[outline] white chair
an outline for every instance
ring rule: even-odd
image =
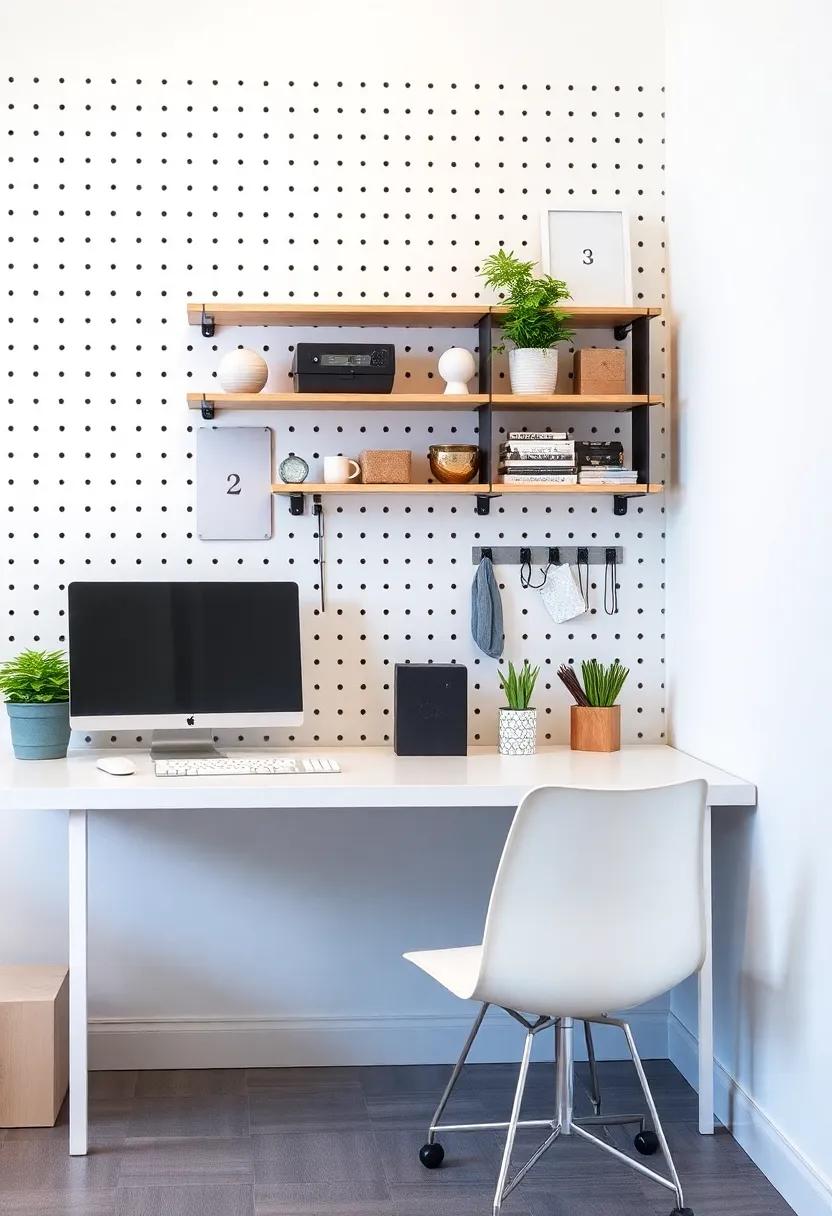
[[[433,1119],[419,1158],[428,1169],[441,1165],[445,1150],[435,1137],[440,1130],[506,1130],[506,1139],[492,1211],[497,1216],[506,1197],[559,1136],[576,1133],[675,1193],[677,1204],[670,1216],[690,1216],[629,1024],[608,1012],[636,1006],[663,993],[701,967],[706,950],[703,861],[706,783],[694,781],[665,787],[625,791],[538,787],[524,797],[514,818],[496,874],[481,945],[409,953],[404,956],[460,998],[480,1001],[481,1007]],[[606,1116],[574,1119],[572,1108],[572,1019],[617,1026],[624,1032],[655,1131],[635,1146],[644,1154],[661,1148],[671,1178],[664,1177],[586,1130],[588,1124],[614,1122]],[[440,1124],[440,1120],[489,1005],[499,1006],[525,1028],[526,1035],[510,1120],[478,1125]],[[548,1027],[556,1028],[555,1114],[551,1120],[520,1120],[521,1106],[534,1037]],[[517,1127],[548,1128],[549,1135],[509,1182],[507,1178]]]

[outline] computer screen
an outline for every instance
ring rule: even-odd
[[[147,728],[301,723],[303,707],[298,586],[289,582],[75,582],[69,585],[70,712],[73,726],[80,729],[105,729],[110,725],[133,725]]]

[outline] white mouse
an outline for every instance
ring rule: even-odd
[[[101,756],[96,763],[96,767],[100,770],[111,775],[124,776],[131,775],[136,772],[136,766],[129,758],[122,756],[108,756]]]

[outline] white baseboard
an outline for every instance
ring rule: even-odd
[[[829,1216],[832,1211],[832,1182],[813,1166],[721,1064],[715,1060],[714,1067],[715,1113],[758,1167],[783,1196],[799,1216]],[[668,1057],[694,1089],[698,1088],[697,1039],[674,1013],[668,1015]]]
[[[473,1004],[464,1016],[414,1016],[275,1018],[156,1018],[141,1020],[118,1018],[92,1018],[90,1024],[90,1067],[94,1070],[314,1066],[451,1063],[457,1058],[476,1011]],[[471,1054],[471,1062],[519,1061],[523,1034],[518,1024],[499,1011],[489,1011]],[[646,1058],[667,1058],[667,1011],[645,1010],[627,1014],[640,1052]],[[616,1028],[596,1026],[593,1031],[597,1054],[602,1059],[626,1058],[624,1038]],[[534,1059],[552,1058],[552,1035],[540,1034]],[[582,1033],[575,1035],[575,1058],[585,1059]]]

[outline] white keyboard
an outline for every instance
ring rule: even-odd
[[[336,760],[324,757],[269,756],[261,759],[249,756],[241,758],[212,758],[155,760],[155,775],[159,777],[195,777],[260,775],[331,774],[340,772],[340,767]]]

